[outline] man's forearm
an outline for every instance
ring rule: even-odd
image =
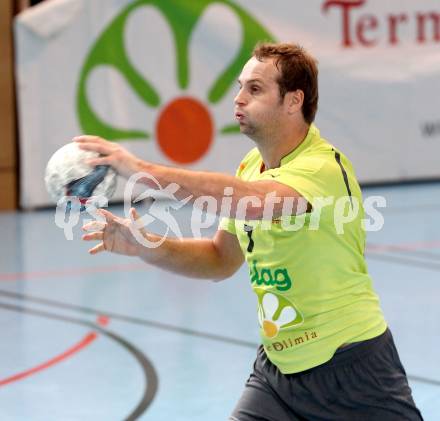
[[[273,202],[273,216],[281,215],[283,203],[282,198],[291,198],[295,200],[301,197],[296,191],[285,185],[269,180],[251,182],[242,180],[233,176],[221,173],[195,171],[158,165],[142,161],[138,162],[138,171],[147,173],[158,181],[163,189],[172,183],[176,183],[180,188],[175,194],[176,198],[183,199],[191,195],[193,202],[202,197],[209,197],[214,199],[217,206],[216,213],[220,214],[223,210],[223,216],[229,216],[240,219],[262,219],[269,194],[280,199]],[[153,188],[157,188],[149,176],[139,180]],[[224,199],[230,200],[230,204],[227,209],[221,209]],[[297,212],[293,209],[292,213]]]
[[[176,183],[182,188],[177,193],[178,198],[180,199],[192,194],[195,198],[203,196],[210,196],[219,201],[225,196],[225,188],[232,188],[231,195],[234,200],[242,197],[261,194],[263,198],[266,189],[259,189],[255,187],[254,183],[245,182],[233,176],[227,174],[202,171],[195,171],[153,164],[148,162],[141,163],[141,170],[155,177],[163,188],[172,183]]]
[[[204,279],[221,280],[230,276],[236,270],[224,262],[212,239],[192,239],[188,238],[182,239],[167,238],[161,245],[156,248],[150,248],[139,245],[139,257],[146,262],[162,269],[190,277]],[[149,242],[157,242],[161,240],[161,237],[154,234],[147,233]]]

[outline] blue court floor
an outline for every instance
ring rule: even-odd
[[[54,219],[54,209],[31,212],[0,214],[0,420],[67,421],[142,419],[148,421],[177,420],[226,420],[239,396],[251,369],[258,341],[255,301],[244,266],[232,278],[220,283],[188,279],[147,266],[137,259],[107,254],[88,256],[89,243],[81,242],[79,228],[73,230],[73,240],[68,241]],[[409,376],[414,397],[426,420],[440,420],[440,223],[440,183],[364,189],[364,196],[383,195],[388,206],[381,210],[385,219],[384,229],[368,234],[368,264],[385,313]],[[179,221],[188,221],[188,210],[179,211]],[[123,207],[115,206],[110,209],[121,216]],[[182,230],[188,232],[188,224],[180,223]],[[210,235],[214,229],[208,229],[202,234]]]

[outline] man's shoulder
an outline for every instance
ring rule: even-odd
[[[320,137],[315,137],[307,146],[304,150],[293,159],[284,164],[285,168],[308,168],[317,170],[321,168],[325,165],[332,164],[335,159],[335,149],[328,141]]]
[[[321,135],[319,130],[314,125],[315,135],[312,142],[305,155],[306,156],[318,156],[330,158],[333,160],[338,160],[340,157],[347,161],[350,161],[348,157],[342,151],[326,138]]]
[[[322,137],[319,130],[315,127],[314,126],[315,130],[314,135],[310,144],[310,148],[307,148],[307,153],[310,154],[321,154],[326,155],[324,154],[331,155],[335,148],[326,138]]]
[[[325,138],[320,135],[319,130],[318,130],[308,148],[300,155],[296,161],[296,164],[313,163],[318,166],[334,167],[339,168],[341,161],[351,166],[352,165],[350,159],[337,147]]]

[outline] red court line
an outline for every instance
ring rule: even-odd
[[[36,373],[44,370],[70,357],[76,353],[80,351],[92,343],[98,336],[95,332],[92,332],[87,335],[78,343],[61,354],[53,358],[48,361],[28,370],[22,372],[6,378],[0,381],[0,387],[23,379],[32,375]]]
[[[60,270],[46,271],[20,272],[4,273],[0,273],[0,281],[10,281],[25,280],[39,278],[64,277],[79,275],[84,275],[96,273],[121,272],[125,271],[148,270],[149,268],[148,264],[144,263],[137,264],[115,265],[100,266],[85,268],[72,268]]]
[[[366,250],[369,252],[392,251],[414,251],[422,249],[431,249],[440,248],[440,241],[433,241],[431,242],[419,242],[411,243],[389,244],[381,244],[367,245]]]
[[[97,322],[99,325],[104,327],[108,325],[110,321],[110,318],[108,316],[104,315],[99,315],[97,318]]]
[[[134,264],[99,266],[84,268],[71,268],[62,270],[23,272],[0,273],[0,281],[11,281],[26,280],[38,278],[65,277],[79,275],[84,275],[98,273],[121,272],[126,271],[149,270],[150,266],[146,263],[137,263],[139,264]],[[440,241],[433,241],[431,242],[421,242],[394,244],[383,244],[367,245],[366,250],[368,252],[395,251],[409,251],[423,249],[431,249],[440,248]]]

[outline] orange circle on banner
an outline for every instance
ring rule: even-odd
[[[175,99],[165,106],[158,119],[156,129],[156,135],[160,147],[164,154],[172,160],[178,163],[187,164],[195,162],[206,154],[212,142],[213,134],[213,123],[209,112],[206,106],[196,99],[188,97],[181,97]]]

